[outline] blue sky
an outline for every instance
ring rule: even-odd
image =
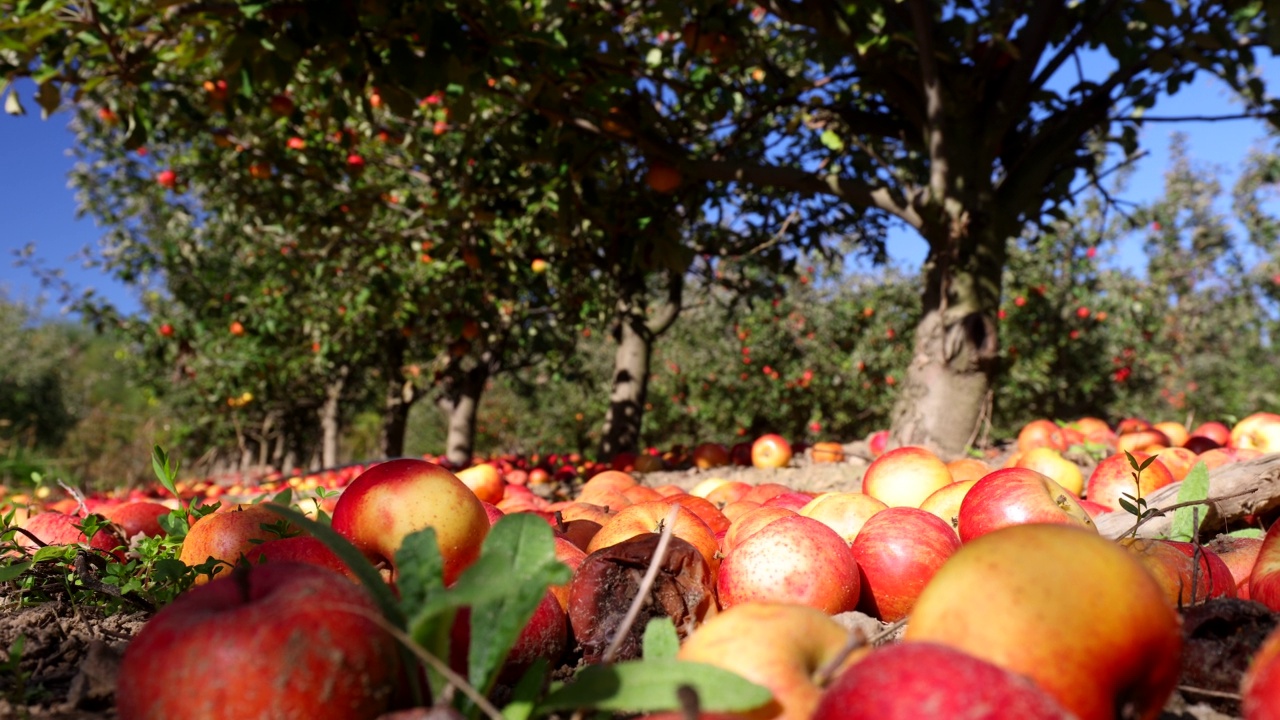
[[[100,233],[91,220],[75,220],[75,196],[67,186],[67,174],[73,163],[67,152],[74,138],[66,126],[70,116],[64,112],[42,121],[34,102],[27,103],[30,114],[24,117],[0,116],[0,294],[32,305],[42,302],[45,315],[59,313],[58,296],[41,288],[31,269],[16,265],[16,252],[31,242],[35,247],[35,257],[43,267],[60,269],[77,288],[95,288],[127,313],[138,309],[136,293],[77,259],[84,247],[97,245]],[[1160,196],[1171,133],[1187,133],[1193,160],[1218,166],[1223,187],[1229,189],[1239,166],[1251,148],[1269,142],[1263,122],[1249,120],[1213,123],[1197,122],[1148,124],[1141,141],[1151,155],[1141,161],[1123,199],[1140,203]],[[1176,96],[1162,99],[1149,114],[1163,116],[1227,114],[1238,110],[1227,91],[1216,81],[1202,76]],[[925,246],[912,232],[897,233],[891,246],[891,258],[907,267],[919,266]],[[1118,261],[1133,266],[1140,263],[1141,249],[1136,247],[1123,248]],[[1264,68],[1268,82],[1280,84],[1280,62],[1270,61]],[[24,99],[31,98],[31,85],[18,85]]]

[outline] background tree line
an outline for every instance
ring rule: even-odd
[[[223,6],[103,0],[73,7],[0,1],[10,25],[0,57],[0,73],[35,81],[34,104],[47,114],[69,107],[77,112],[82,207],[107,227],[101,263],[123,281],[151,287],[143,317],[123,318],[91,296],[74,302],[98,327],[119,330],[171,379],[158,395],[187,415],[185,435],[227,465],[328,463],[340,457],[342,432],[373,402],[380,454],[403,453],[409,415],[426,397],[449,416],[444,452],[455,463],[471,457],[489,383],[528,388],[605,376],[604,409],[584,435],[604,457],[642,445],[651,412],[681,428],[705,411],[703,427],[856,430],[885,389],[893,438],[955,456],[1019,403],[1007,396],[1022,363],[1045,408],[1088,407],[1106,399],[1101,386],[1091,396],[1060,375],[1078,362],[1050,332],[1114,349],[1093,336],[1117,325],[1149,342],[1211,341],[1196,308],[1250,297],[1253,318],[1270,311],[1234,252],[1193,197],[1151,211],[1149,293],[1078,263],[1077,254],[1124,230],[1108,202],[1092,208],[1082,198],[1138,151],[1138,136],[1159,98],[1208,73],[1232,87],[1257,118],[1274,111],[1255,59],[1278,41],[1263,2],[882,3],[501,1],[463,7],[427,1]],[[785,344],[725,359],[755,368],[769,418],[697,398],[704,384],[662,386],[669,336],[702,322],[741,345],[742,321],[784,305],[796,308],[745,331]],[[846,286],[839,263],[852,252],[883,261],[893,227],[917,233],[928,247],[920,275],[901,282],[917,296],[854,322],[840,305],[884,280]],[[813,334],[840,349],[825,375],[789,366],[810,338],[796,328],[831,321]],[[1250,240],[1267,249],[1270,229],[1258,191],[1236,203]],[[1123,384],[1146,371],[1130,342],[1110,357]],[[1184,345],[1151,366],[1161,380],[1192,372]],[[792,394],[798,384],[841,389],[806,413]],[[583,332],[612,345],[607,371],[592,370]],[[1229,338],[1268,351],[1271,334],[1255,322]],[[1103,57],[1115,66],[1094,78],[1083,75],[1083,59]],[[861,333],[894,312],[904,319],[878,336]],[[24,99],[10,88],[5,110],[24,113]],[[1038,272],[1046,278],[1027,295],[1021,278]],[[1040,313],[1022,328],[1001,329],[1023,313]],[[1261,189],[1271,170],[1250,173]]]

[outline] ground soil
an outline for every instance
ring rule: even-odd
[[[147,615],[136,612],[105,616],[95,608],[73,606],[65,601],[22,608],[0,590],[0,660],[20,635],[26,640],[17,673],[0,661],[0,718],[73,720],[116,717],[112,705],[115,672],[128,639],[142,627]],[[1185,653],[1180,687],[1167,704],[1161,720],[1232,720],[1240,716],[1238,693],[1240,677],[1253,651],[1280,618],[1259,604],[1231,600],[1210,603],[1184,612]],[[847,445],[848,459],[844,463],[816,464],[806,457],[797,457],[789,468],[767,470],[739,467],[650,473],[642,479],[647,486],[674,484],[687,489],[710,476],[737,479],[751,483],[778,482],[802,491],[859,490],[863,472],[870,460],[863,443]],[[873,619],[864,616],[841,618],[847,622],[879,624]],[[998,450],[989,461],[997,465],[1003,461]]]

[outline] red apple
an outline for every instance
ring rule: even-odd
[[[1048,447],[1060,451],[1067,449],[1067,443],[1062,430],[1056,423],[1047,419],[1036,419],[1023,426],[1019,433],[1017,440],[1018,451],[1025,452],[1038,447]]]
[[[333,529],[344,536],[373,561],[390,563],[394,572],[395,556],[406,536],[429,527],[433,528],[444,563],[444,580],[451,584],[462,571],[476,560],[489,529],[489,520],[481,501],[462,481],[439,465],[417,459],[399,459],[375,465],[356,478],[344,491],[334,509],[332,520]]]
[[[795,511],[789,508],[774,506],[759,506],[745,512],[731,522],[720,543],[722,554],[726,554],[748,537],[776,520],[797,515]]]
[[[963,545],[934,577],[917,600],[904,636],[906,641],[929,641],[948,645],[1030,678],[1081,720],[1109,720],[1121,716],[1155,720],[1180,676],[1182,640],[1180,619],[1154,579],[1134,557],[1111,541],[1080,527],[1028,523],[1000,529]]]
[[[953,479],[944,462],[928,449],[906,445],[887,452],[874,460],[865,471],[862,481],[862,491],[892,507],[900,506],[917,507],[930,495],[940,488],[951,483]]]
[[[1252,658],[1241,685],[1242,706],[1244,720],[1280,720],[1280,627],[1276,627],[1265,639]]]
[[[1025,468],[1005,468],[991,473],[975,483],[964,496],[960,506],[957,530],[962,541],[967,542],[998,529],[1014,525],[1033,523],[1046,523],[1075,525],[1097,532],[1092,520],[1075,498],[1061,486],[1042,474]]]
[[[506,658],[498,675],[498,682],[513,683],[539,658],[546,658],[554,667],[565,650],[569,640],[569,629],[566,611],[561,605],[555,593],[549,590],[543,597],[532,616],[522,629]],[[465,677],[467,673],[467,663],[471,639],[471,613],[469,607],[464,607],[457,613],[451,630],[450,653],[450,663],[453,669]]]
[[[20,524],[22,528],[38,538],[46,545],[59,546],[84,544],[91,548],[113,554],[119,559],[123,560],[123,552],[119,549],[127,544],[123,538],[108,526],[98,530],[91,540],[75,525],[85,522],[82,518],[58,512],[49,511],[30,516]],[[14,538],[17,544],[34,552],[39,546],[23,533],[15,533]]]
[[[1249,585],[1249,598],[1263,604],[1274,611],[1280,611],[1280,521],[1271,525],[1260,545],[1255,563],[1251,571]]]
[[[778,468],[785,467],[792,459],[792,449],[789,443],[779,435],[773,433],[760,436],[751,446],[751,462],[754,467],[761,468]]]
[[[178,178],[176,172],[171,169],[165,169],[156,173],[155,178],[158,185],[168,189],[172,189],[176,187],[178,183]]]
[[[952,527],[931,513],[916,508],[899,507],[887,509],[872,516],[863,526],[851,544],[852,553],[860,571],[861,596],[859,609],[886,622],[895,622],[907,616],[922,590],[937,571],[960,547],[960,541]]]
[[[953,482],[957,483],[979,479],[995,469],[983,461],[975,458],[960,458],[949,462],[945,465],[953,478]]]
[[[1121,496],[1128,495],[1127,502],[1132,502],[1135,497],[1147,497],[1156,490],[1174,482],[1172,474],[1158,459],[1154,461],[1141,472],[1141,486],[1134,478],[1135,471],[1125,453],[1117,453],[1106,458],[1097,465],[1089,478],[1087,486],[1087,499],[1117,510],[1123,509],[1120,503]],[[1135,452],[1131,455],[1140,464],[1152,456],[1144,452]]]
[[[158,612],[128,644],[117,673],[116,702],[119,717],[139,720],[196,717],[208,720],[278,717],[303,717],[316,720],[372,720],[387,710],[400,674],[396,641],[369,617],[380,612],[365,591],[331,570],[301,563],[281,562],[247,567],[230,576],[189,591]]]
[[[1016,718],[1020,720],[1067,720],[1076,717],[1067,712],[1047,693],[1028,678],[987,661],[945,645],[929,642],[903,642],[878,648],[840,674],[826,690],[812,716],[812,720],[921,720],[925,718],[946,718],[950,720],[988,720],[992,718]]]
[[[119,526],[125,539],[131,539],[140,533],[148,537],[158,537],[165,534],[159,523],[159,518],[170,513],[170,507],[151,501],[133,501],[104,508],[100,513],[107,519]]]
[[[1215,421],[1209,421],[1201,424],[1191,431],[1191,437],[1202,437],[1213,441],[1219,447],[1228,445],[1231,437],[1231,430],[1223,423]]]
[[[226,511],[219,511],[202,517],[192,524],[183,543],[179,559],[189,566],[201,565],[211,559],[220,561],[224,566],[215,569],[215,577],[225,576],[228,570],[259,543],[280,538],[284,534],[297,533],[296,529],[284,522],[282,518],[262,505],[232,506]],[[211,576],[199,575],[196,584],[207,583]]]
[[[1167,540],[1126,537],[1118,540],[1118,544],[1136,557],[1152,575],[1160,586],[1168,603],[1173,607],[1182,608],[1203,602],[1212,597],[1235,597],[1235,589],[1229,571],[1221,560],[1207,551],[1201,550],[1199,569],[1190,556],[1191,546],[1184,550]]]
[[[852,610],[857,604],[860,590],[858,568],[848,544],[832,529],[813,519],[796,515],[775,520],[744,539],[726,553],[721,565],[717,582],[718,595],[722,609],[748,602],[787,602],[811,606],[831,614]]]
[[[302,535],[268,540],[254,546],[244,554],[245,561],[252,566],[264,562],[294,562],[305,563],[327,568],[345,576],[354,581],[359,581],[354,573],[336,554],[315,537]]]
[[[727,447],[719,443],[706,442],[696,446],[692,452],[692,456],[695,467],[702,470],[728,465],[730,461],[729,451]]]
[[[888,430],[879,430],[870,434],[867,439],[868,449],[873,458],[877,458],[888,450],[888,444],[890,437]]]
[[[1236,586],[1237,597],[1246,600],[1250,599],[1250,577],[1263,543],[1262,538],[1251,538],[1222,535],[1208,542],[1205,546],[1213,551],[1223,560],[1232,576]]]
[[[456,474],[457,478],[473,491],[482,502],[496,503],[502,500],[505,483],[497,467],[489,463],[481,463],[459,471]]]

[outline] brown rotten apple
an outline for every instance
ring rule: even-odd
[[[406,536],[429,527],[434,529],[444,564],[445,583],[452,583],[462,571],[477,559],[490,525],[486,511],[474,492],[451,472],[436,464],[416,459],[399,459],[376,465],[355,479],[341,495],[332,515],[332,528],[347,538],[371,560],[391,563],[394,571],[395,556]]]
[[[117,675],[116,701],[119,717],[134,720],[197,718],[204,720],[292,717],[325,720],[373,719],[386,711],[400,674],[396,641],[370,618],[379,612],[366,592],[331,570],[300,563],[284,562],[242,567],[233,574],[187,592],[156,614],[127,647]]]

